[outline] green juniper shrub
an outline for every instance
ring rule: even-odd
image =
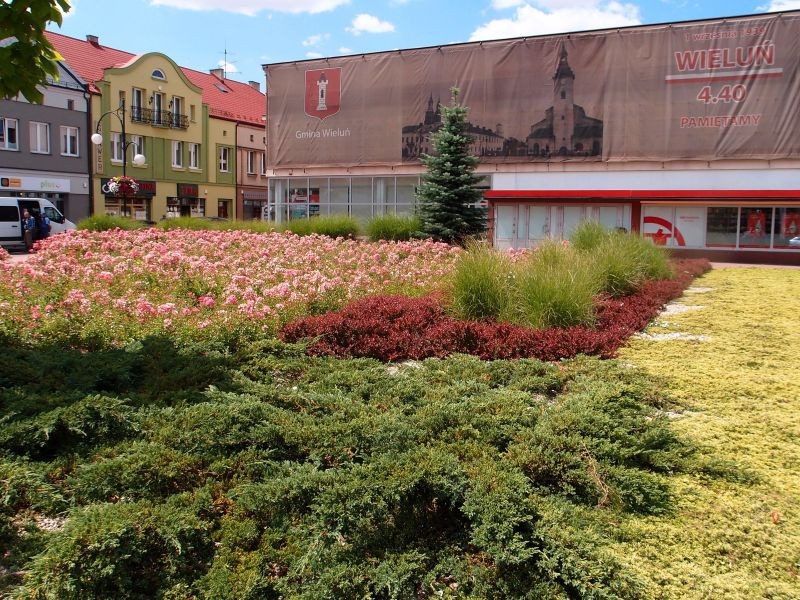
[[[77,225],[77,229],[81,230],[96,231],[94,232],[113,230],[113,229],[130,230],[141,229],[147,227],[146,223],[142,221],[138,221],[128,217],[109,215],[94,215],[81,220]]]
[[[12,593],[27,598],[375,598],[635,598],[647,596],[635,574],[608,549],[614,543],[613,522],[632,512],[647,514],[671,509],[668,474],[691,468],[693,455],[657,411],[664,400],[645,375],[608,361],[585,359],[548,363],[531,360],[489,362],[466,356],[391,365],[375,361],[304,357],[302,346],[243,336],[208,349],[212,356],[224,356],[217,375],[190,396],[171,401],[168,390],[189,381],[169,374],[169,362],[202,357],[205,348],[147,344],[127,350],[148,360],[120,361],[116,368],[117,396],[87,395],[66,387],[97,381],[94,375],[62,379],[57,406],[21,417],[6,412],[0,447],[7,458],[0,481],[8,502],[0,507],[6,528],[29,511],[51,513],[72,506],[63,528],[24,552],[25,578]],[[14,380],[15,392],[45,407],[46,385]],[[165,396],[142,392],[138,370],[174,382],[161,388]]]
[[[52,538],[44,552],[34,558],[25,585],[25,597],[36,599],[100,598],[139,599],[165,597],[175,588],[190,589],[190,584],[205,571],[214,547],[210,534],[211,523],[203,517],[214,513],[210,494],[202,492],[196,495],[178,495],[157,506],[147,502],[90,505],[71,511],[62,532]]]
[[[421,225],[418,217],[414,216],[388,215],[383,215],[371,219],[367,224],[366,231],[370,241],[379,241],[383,240],[392,241],[407,241],[413,238],[415,232],[419,231]]]

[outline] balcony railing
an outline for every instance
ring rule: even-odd
[[[131,106],[131,121],[137,123],[151,124],[155,126],[179,129],[186,129],[189,125],[189,119],[187,115],[182,114],[170,111],[147,108],[139,106]]]

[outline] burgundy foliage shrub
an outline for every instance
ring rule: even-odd
[[[665,304],[680,296],[693,279],[710,269],[709,261],[698,259],[673,261],[674,279],[647,282],[638,292],[623,298],[600,298],[595,327],[583,326],[537,330],[519,326],[489,321],[465,321],[453,319],[446,314],[440,297],[434,295],[421,298],[398,296],[372,296],[351,303],[338,312],[298,319],[285,326],[281,332],[281,339],[290,343],[311,337],[308,354],[344,357],[369,357],[387,361],[441,357],[454,353],[472,354],[487,359],[534,358],[551,361],[583,354],[612,357],[630,335],[644,328],[660,311]]]

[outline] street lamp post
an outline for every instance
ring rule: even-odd
[[[104,140],[100,132],[103,119],[109,115],[113,115],[119,120],[121,127],[122,168],[123,177],[127,177],[127,153],[128,147],[134,144],[134,140],[128,141],[126,136],[125,107],[124,99],[120,99],[119,108],[107,111],[99,117],[95,132],[91,137],[91,142],[95,145],[101,145]],[[133,165],[140,166],[145,163],[146,159],[143,154],[136,153],[133,158]],[[127,196],[123,192],[123,214],[127,216]]]

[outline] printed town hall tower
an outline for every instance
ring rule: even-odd
[[[553,107],[554,111],[553,127],[554,149],[557,154],[565,155],[573,149],[573,136],[575,132],[574,97],[574,85],[575,75],[568,63],[566,47],[562,44],[557,68],[553,77],[554,85]]]
[[[568,62],[568,55],[565,45],[561,46],[557,65],[553,77],[553,104],[545,112],[545,118],[531,126],[531,130],[526,142],[528,156],[547,158],[554,156],[599,156],[602,150],[603,120],[586,116],[585,109],[575,103],[574,92],[575,74]]]

